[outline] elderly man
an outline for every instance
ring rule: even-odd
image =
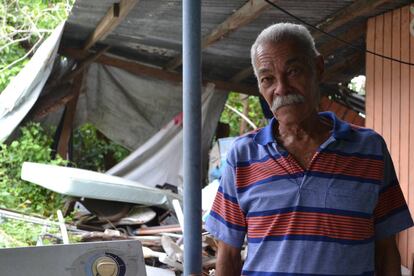
[[[206,229],[219,240],[216,276],[241,275],[400,275],[400,257],[395,240],[395,234],[414,225],[398,182],[388,150],[382,137],[370,129],[356,127],[340,120],[331,112],[318,113],[319,93],[318,86],[324,71],[324,60],[315,48],[314,41],[307,29],[300,25],[282,23],[270,26],[260,34],[251,49],[251,57],[260,92],[271,108],[274,117],[267,127],[241,137],[236,140],[227,158],[227,163],[215,201],[206,224]],[[246,235],[248,246],[247,257],[242,268],[240,253]]]

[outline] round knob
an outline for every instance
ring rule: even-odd
[[[93,272],[94,276],[116,276],[118,273],[118,266],[115,260],[109,257],[105,256],[101,257],[100,257],[94,262],[93,267]]]

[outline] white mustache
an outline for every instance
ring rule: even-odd
[[[287,105],[296,104],[305,102],[305,98],[302,95],[298,94],[289,94],[285,96],[279,96],[277,97],[273,100],[271,108],[272,112],[276,112],[280,107]]]

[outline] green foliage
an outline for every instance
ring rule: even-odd
[[[42,226],[35,224],[23,222],[24,221],[10,220],[6,219],[0,223],[0,248],[5,248],[27,246],[32,246],[36,245],[37,239],[42,230]]]
[[[22,211],[39,214],[47,216],[54,214],[57,209],[61,207],[62,196],[36,185],[24,181],[20,178],[22,164],[26,161],[59,165],[63,165],[67,162],[59,157],[52,159],[50,147],[52,143],[52,139],[40,125],[35,123],[30,123],[26,126],[21,128],[21,136],[9,145],[5,144],[0,144],[0,207],[14,209],[18,209]]]
[[[51,1],[39,0],[3,0],[0,6],[0,92],[3,91],[13,77],[18,74],[30,57],[41,43],[53,30],[58,24],[67,18],[70,9],[74,0],[55,0]]]
[[[263,114],[258,97],[250,96],[248,98],[248,112],[247,116],[258,128],[262,127],[266,125],[266,120]],[[236,136],[240,135],[240,124],[243,119],[237,114],[226,106],[221,115],[220,121],[226,123],[230,124],[230,136]],[[227,104],[228,105],[236,109],[241,113],[243,113],[243,104],[240,96],[245,97],[246,95],[238,94],[240,93],[231,92],[228,97]],[[247,128],[245,133],[254,129],[247,123]]]
[[[109,140],[104,136],[91,124],[85,124],[74,132],[74,137],[73,141],[74,145],[74,152],[73,160],[76,166],[80,168],[103,172],[107,170],[107,160],[110,159],[114,165],[124,159],[130,152],[123,147]]]
[[[6,248],[28,246],[35,246],[40,237],[44,246],[45,245],[56,244],[57,238],[61,236],[59,227],[55,225],[51,226],[45,226],[28,222],[12,219],[5,218],[0,220],[0,248]],[[69,232],[68,235],[70,243],[76,243],[81,241],[81,236],[77,235],[72,232]],[[47,236],[41,235],[45,233],[49,234]]]

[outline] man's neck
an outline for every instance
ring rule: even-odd
[[[296,142],[310,142],[321,143],[327,139],[331,126],[329,126],[325,123],[322,122],[316,111],[303,119],[302,121],[285,123],[279,122],[276,126],[275,132],[277,139],[284,145],[289,145]]]

